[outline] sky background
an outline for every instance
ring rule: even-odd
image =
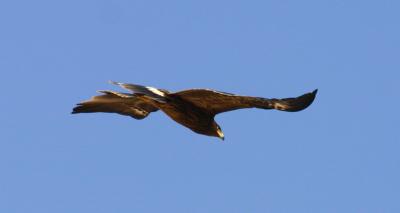
[[[305,212],[400,212],[400,138],[399,134],[400,82],[400,50],[400,1],[342,0],[291,0],[279,1],[209,0],[195,1],[173,0],[113,1],[109,0],[31,1],[0,1],[0,70],[1,74],[0,149],[0,212],[9,213],[165,212],[182,213]],[[75,104],[96,94],[96,90],[107,89],[122,90],[106,82],[109,80],[134,83],[176,91],[191,88],[210,88],[238,94],[268,97],[293,97],[318,88],[319,92],[313,106],[299,113],[258,110],[240,110],[218,115],[216,119],[225,133],[225,141],[196,134],[174,122],[159,111],[140,121],[114,114],[69,114]]]

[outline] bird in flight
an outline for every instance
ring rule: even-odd
[[[295,112],[300,111],[308,107],[314,100],[318,90],[293,98],[273,99],[259,97],[243,96],[207,89],[192,89],[175,92],[171,92],[163,89],[159,89],[152,87],[109,81],[114,84],[130,91],[130,93],[124,93],[112,91],[98,91],[102,95],[94,96],[89,100],[79,103],[73,109],[72,114],[81,113],[91,113],[96,112],[117,113],[123,115],[130,116],[136,119],[143,119],[153,112],[160,110],[169,116],[173,120],[197,133],[209,136],[219,137],[224,141],[224,135],[219,125],[215,122],[214,118],[217,114],[229,111],[246,108],[273,109],[290,112]]]

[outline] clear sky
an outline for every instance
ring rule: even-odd
[[[191,213],[340,212],[400,212],[400,139],[399,135],[400,81],[400,50],[400,1],[340,0],[288,0],[284,1],[204,0],[198,1],[170,0],[114,1],[108,0],[30,1],[0,1],[0,70],[1,74],[0,151],[0,213],[65,213],[156,212]],[[69,114],[75,104],[96,94],[97,89],[120,89],[107,83],[108,79],[163,88],[174,91],[189,88],[210,88],[238,94],[268,97],[293,97],[319,88],[318,96],[312,106],[300,113],[291,113],[251,109],[225,113],[216,117],[226,136],[225,141],[196,134],[174,122],[160,111],[141,121],[113,114]]]

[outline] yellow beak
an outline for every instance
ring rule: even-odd
[[[219,139],[220,137],[223,141],[224,139],[224,135],[222,131],[220,130],[218,130],[217,132]]]

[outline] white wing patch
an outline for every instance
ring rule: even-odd
[[[153,87],[147,87],[145,88],[156,94],[160,96],[161,96],[165,97],[165,93]]]
[[[281,110],[285,110],[288,108],[286,106],[280,103],[274,103],[273,106],[275,109]]]

